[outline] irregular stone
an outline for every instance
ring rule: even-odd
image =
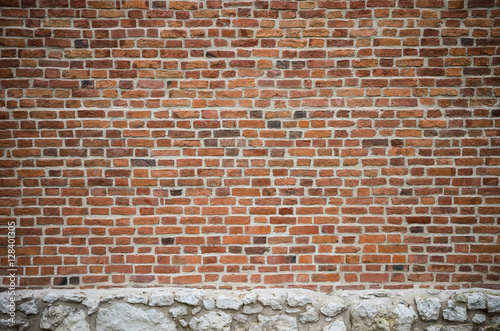
[[[488,313],[495,313],[500,312],[500,296],[490,295],[488,295],[487,298],[487,303]]]
[[[59,298],[59,296],[57,294],[53,293],[47,293],[42,299],[43,302],[53,303],[57,301]]]
[[[312,298],[309,298],[311,297],[305,295],[301,295],[295,292],[291,291],[289,291],[287,297],[287,304],[291,307],[299,307],[304,306],[313,302]]]
[[[374,297],[374,295],[372,294],[364,294],[359,296],[361,300],[362,299],[366,300],[370,299],[373,299]]]
[[[189,321],[189,325],[192,331],[230,331],[230,327],[232,322],[232,316],[224,312],[220,311],[213,311],[204,315],[199,318],[194,317]]]
[[[64,319],[54,331],[90,331],[91,329],[86,317],[86,315],[83,309],[75,309]]]
[[[179,319],[178,322],[182,325],[180,326],[186,327],[188,324],[185,319]]]
[[[35,315],[39,313],[38,304],[38,299],[34,298],[30,299],[32,300],[27,301],[17,307],[22,312],[27,315]]]
[[[249,292],[245,294],[242,299],[244,305],[247,305],[255,303],[257,300],[257,294],[254,292]]]
[[[233,317],[235,321],[242,323],[246,323],[248,320],[248,316],[241,314],[235,314]]]
[[[263,309],[264,308],[260,305],[256,304],[254,305],[244,306],[243,309],[243,313],[246,314],[255,314],[260,313]]]
[[[315,323],[319,321],[319,315],[316,311],[312,306],[308,306],[306,310],[306,312],[300,314],[299,317],[299,321],[304,324],[307,323]]]
[[[455,305],[452,300],[448,300],[447,303],[447,307],[448,308],[443,311],[443,318],[446,320],[453,322],[464,322],[467,320],[467,316],[466,309],[462,307],[458,306]]]
[[[441,306],[441,301],[437,298],[429,298],[423,299],[420,297],[415,297],[416,307],[417,305],[417,310],[420,316],[423,321],[427,321],[438,320]]]
[[[461,325],[445,326],[438,324],[434,325],[428,326],[423,329],[426,331],[473,331],[473,326],[471,325],[465,324]]]
[[[239,310],[243,304],[244,303],[240,300],[236,298],[223,296],[219,296],[217,299],[216,303],[216,307],[220,309],[228,309]]]
[[[174,304],[174,297],[173,293],[167,292],[163,292],[159,293],[154,293],[149,296],[148,305],[151,306],[157,307],[166,306],[170,306]]]
[[[268,292],[263,292],[258,295],[258,300],[262,305],[266,306],[270,306],[274,310],[279,310],[283,308],[282,305],[283,297],[281,294],[277,294]]]
[[[148,301],[148,299],[146,296],[138,294],[132,294],[127,297],[127,302],[133,304],[144,304],[146,305]]]
[[[30,325],[30,323],[26,321],[17,320],[13,323],[12,321],[4,319],[0,319],[0,330],[5,331],[25,331],[29,329]]]
[[[378,303],[359,303],[351,309],[350,313],[351,319],[352,329],[358,331],[390,331],[390,324],[392,309],[392,307],[386,304]]]
[[[467,303],[467,299],[465,295],[461,294],[456,294],[453,298],[455,302],[460,303]]]
[[[0,297],[0,313],[1,313],[5,314],[9,312],[9,305],[10,301],[6,298],[4,297]]]
[[[63,301],[67,302],[80,303],[87,298],[86,297],[83,293],[76,293],[74,294],[68,294],[63,296]]]
[[[121,300],[125,298],[125,295],[109,295],[101,299],[100,300],[101,303],[105,303],[110,302],[114,300]]]
[[[303,310],[300,308],[286,308],[285,311],[287,314],[293,314],[301,312]]]
[[[98,307],[100,303],[98,300],[94,300],[86,299],[82,302],[83,305],[87,307],[87,314],[90,315],[96,312]]]
[[[271,316],[258,315],[258,319],[259,323],[257,327],[250,330],[269,331],[298,331],[297,322],[296,318],[294,317],[282,314]]]
[[[482,314],[475,314],[472,319],[472,322],[476,324],[483,324],[486,320],[486,316]]]
[[[346,310],[348,310],[346,306],[340,303],[334,302],[329,302],[324,306],[320,308],[320,312],[324,315],[328,317],[334,317]]]
[[[323,328],[323,331],[347,331],[347,328],[345,324],[341,318],[339,318],[332,323],[328,325]]]
[[[475,292],[476,293],[471,293],[467,295],[467,308],[473,310],[482,309],[486,309],[486,300],[485,296],[481,293]]]
[[[411,331],[413,323],[416,322],[418,318],[413,308],[409,308],[402,304],[398,304],[394,309],[394,314],[395,312],[396,317],[394,325],[394,331]]]
[[[169,319],[166,315],[153,309],[144,309],[125,303],[118,303],[108,308],[101,308],[98,313],[96,323],[96,331],[128,331],[132,330],[139,331],[146,331],[150,330],[161,331],[172,331],[177,330],[174,322]]]
[[[178,302],[194,306],[200,305],[202,301],[203,297],[203,293],[202,293],[198,291],[184,291],[175,295],[175,300],[178,301]]]
[[[46,329],[55,330],[67,316],[71,313],[73,309],[68,306],[59,305],[57,306],[51,306],[45,309],[42,313],[40,324],[40,329]]]
[[[171,308],[169,311],[172,317],[176,318],[181,316],[185,316],[188,315],[188,311],[186,307],[184,306],[176,306],[178,307]]]
[[[31,299],[35,296],[34,295],[33,293],[26,292],[25,292],[21,293],[22,294],[16,296],[16,300],[18,300],[18,297],[20,301],[21,300]]]
[[[196,315],[198,313],[202,310],[202,308],[198,306],[198,307],[195,308],[191,310],[191,313],[192,315]]]
[[[215,300],[212,298],[205,298],[203,301],[203,305],[205,309],[209,310],[213,310],[215,307]]]

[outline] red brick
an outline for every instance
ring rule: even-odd
[[[19,282],[28,288],[58,286],[76,273],[83,287],[183,285],[228,288],[296,286],[320,290],[428,287],[432,289],[470,288],[476,284],[493,288],[499,282],[497,227],[499,192],[498,85],[498,40],[495,1],[391,0],[294,2],[277,0],[239,3],[180,1],[122,1],[119,9],[113,1],[39,0],[39,9],[14,8],[22,2],[6,0],[2,12],[0,118],[0,224],[16,220],[19,240],[18,264],[24,273]]]

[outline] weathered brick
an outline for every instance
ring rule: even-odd
[[[497,254],[499,177],[498,157],[498,50],[500,34],[494,0],[268,1],[246,2],[146,1],[8,0],[1,12],[0,107],[0,222],[15,218],[23,246],[18,248],[20,284],[27,287],[74,286],[88,287],[182,285],[226,288],[296,286],[322,290],[419,287],[454,289],[480,284],[498,288]]]

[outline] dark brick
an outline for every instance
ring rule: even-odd
[[[268,121],[267,124],[268,128],[273,129],[277,129],[281,128],[281,121]]]
[[[214,132],[214,137],[219,138],[240,137],[240,131],[238,130],[217,130],[215,131]]]
[[[250,111],[250,118],[263,118],[263,111],[261,110],[254,110]]]
[[[156,166],[156,160],[154,159],[131,159],[131,166],[145,167],[149,167]]]
[[[161,244],[164,245],[174,245],[175,243],[175,238],[171,237],[167,237],[165,238],[161,238]]]
[[[468,0],[467,3],[468,8],[484,8],[493,7],[495,4],[495,0]]]
[[[294,113],[294,118],[306,118],[307,116],[307,112],[305,111],[297,111],[295,112]]]
[[[86,39],[77,39],[74,41],[75,47],[76,48],[88,48],[89,46],[88,40]]]
[[[183,190],[181,189],[178,189],[174,190],[170,190],[170,195],[173,196],[181,196],[183,194]]]
[[[362,144],[363,148],[367,148],[377,146],[388,146],[389,142],[389,140],[387,139],[364,139],[362,142]]]
[[[96,86],[94,86],[94,81],[90,80],[82,80],[81,83],[81,88],[84,89],[92,89]]]
[[[290,66],[290,61],[284,60],[278,60],[276,63],[276,67],[282,69],[288,69]]]

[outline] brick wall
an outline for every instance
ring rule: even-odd
[[[1,64],[0,159],[0,220],[5,235],[8,222],[16,221],[16,265],[21,287],[194,286],[231,289],[270,286],[297,286],[324,291],[341,288],[433,288],[500,287],[499,97],[500,93],[500,0],[237,1],[152,1],[2,0],[0,26]],[[7,265],[6,236],[2,236],[2,266]]]

